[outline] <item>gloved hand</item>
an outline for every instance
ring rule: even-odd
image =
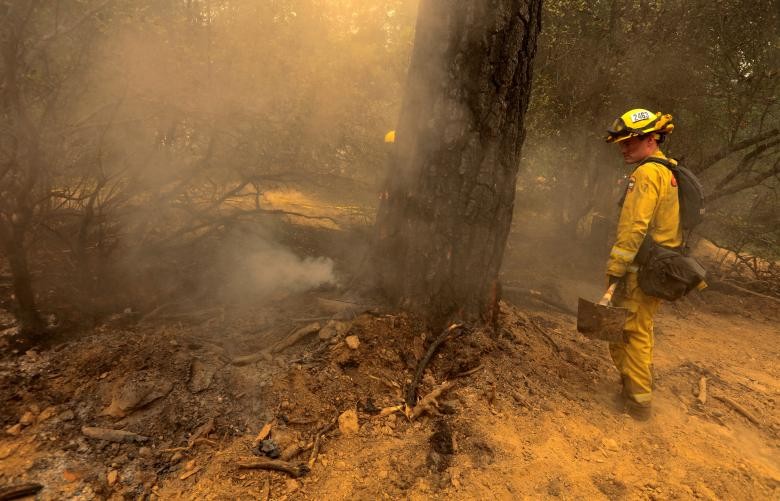
[[[612,285],[617,283],[623,279],[623,277],[619,277],[612,275],[607,275],[607,290],[602,298],[598,304],[605,305],[609,305],[612,303],[612,299],[616,291],[610,289]]]

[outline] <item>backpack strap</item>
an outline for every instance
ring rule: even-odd
[[[666,167],[673,172],[677,170],[676,169],[677,165],[669,160],[661,158],[655,157],[649,157],[639,163],[638,167],[647,163],[657,163],[662,165]]]
[[[676,165],[669,160],[655,157],[649,157],[639,163],[635,169],[647,163],[658,163],[666,167],[674,173],[676,170]],[[618,207],[622,207],[624,205],[625,199],[627,195],[627,187],[618,201]]]
[[[647,163],[657,163],[666,167],[676,176],[677,172],[677,165],[666,159],[654,157],[648,157],[637,166],[638,167]],[[683,240],[683,244],[677,249],[683,256],[687,256],[690,251],[688,244],[691,238],[693,230],[692,229],[688,230],[686,235],[684,228],[682,232]],[[625,198],[625,194],[621,200],[621,201],[622,202]]]

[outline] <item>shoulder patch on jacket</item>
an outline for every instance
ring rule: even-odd
[[[636,178],[632,175],[628,179],[626,191],[628,192],[632,192],[634,188],[636,182]]]

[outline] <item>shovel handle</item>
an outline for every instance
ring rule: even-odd
[[[614,282],[616,283],[611,284],[601,299],[598,304],[601,305],[610,305],[614,294],[618,284],[618,282]]]

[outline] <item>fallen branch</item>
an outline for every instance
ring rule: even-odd
[[[698,400],[702,405],[706,404],[707,398],[707,379],[705,376],[701,376],[699,382],[699,389]]]
[[[765,299],[770,300],[776,303],[780,304],[780,298],[760,293],[740,286],[736,284],[730,280],[725,279],[715,283],[713,288],[717,288],[720,286],[725,286],[725,288],[752,295]]]
[[[144,442],[149,440],[149,438],[138,434],[122,430],[93,427],[82,427],[81,431],[86,436],[90,438],[104,440],[112,442],[126,442],[130,443],[135,442]]]
[[[268,437],[274,424],[275,424],[275,419],[273,419],[266,423],[261,429],[256,437],[254,438],[252,446],[253,449],[257,448],[261,443],[263,441]]]
[[[484,368],[483,364],[480,364],[475,367],[471,369],[467,370],[456,375],[455,376],[456,380],[458,378],[466,377],[475,373],[483,369]]]
[[[426,412],[433,415],[439,415],[438,407],[438,403],[437,399],[446,391],[450,389],[455,384],[452,382],[445,382],[436,387],[424,397],[420,401],[419,403],[412,408],[407,406],[405,410],[407,417],[412,421]]]
[[[314,322],[296,330],[291,334],[276,344],[271,349],[271,353],[278,353],[296,344],[305,338],[318,332],[321,328],[320,322]]]
[[[250,365],[262,360],[270,361],[273,357],[268,349],[249,355],[234,358],[230,361],[232,365],[239,366]]]
[[[37,494],[43,487],[43,485],[35,483],[26,483],[13,486],[0,487],[0,501],[7,501]]]
[[[261,458],[248,458],[237,461],[237,466],[242,469],[257,469],[279,471],[290,475],[295,478],[299,478],[305,475],[310,471],[307,465],[302,463],[297,465],[285,461]]]
[[[202,468],[201,466],[197,466],[191,470],[184,473],[178,478],[181,480],[185,480],[191,476],[199,472]]]
[[[529,317],[529,322],[536,331],[541,334],[546,341],[554,348],[557,353],[560,353],[561,349],[560,347],[545,330],[540,327],[534,320]]]
[[[264,485],[263,494],[261,495],[261,499],[265,501],[269,501],[270,497],[271,489],[271,476],[269,472],[266,477],[266,481]]]
[[[313,468],[319,453],[320,448],[321,440],[325,433],[326,433],[333,429],[338,421],[338,415],[319,430],[316,435],[313,444],[311,453],[307,464],[309,469]]]
[[[380,418],[388,416],[397,412],[403,412],[404,408],[404,405],[395,405],[397,406],[392,406],[383,408],[376,417]]]
[[[746,418],[751,422],[757,426],[761,426],[760,421],[755,417],[746,409],[736,402],[727,397],[719,395],[713,395],[713,397],[721,401]]]
[[[207,439],[208,435],[214,430],[214,418],[209,418],[204,424],[197,428],[188,441],[188,447],[191,448],[201,439]]]
[[[451,333],[462,328],[463,324],[456,323],[451,325],[438,336],[430,345],[426,353],[420,361],[417,366],[414,377],[407,391],[405,398],[406,407],[409,409],[415,406],[417,395],[417,388],[422,378],[423,372],[440,346],[447,340]]]

